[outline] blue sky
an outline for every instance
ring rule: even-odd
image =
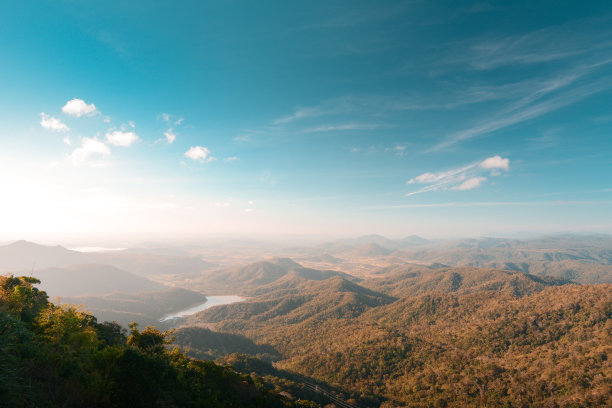
[[[463,236],[524,232],[612,232],[612,6],[607,2],[391,2],[327,1],[315,2],[163,1],[97,2],[40,0],[4,3],[0,21],[0,179],[4,191],[0,214],[4,239],[48,237],[186,237],[210,234],[314,234],[342,236],[375,233],[388,235]]]

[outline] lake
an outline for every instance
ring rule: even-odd
[[[187,309],[182,310],[173,314],[167,316],[159,320],[162,322],[177,318],[182,317],[188,316],[207,309],[214,306],[228,304],[240,302],[246,299],[242,297],[234,295],[229,295],[225,296],[207,296],[207,302],[203,303]]]

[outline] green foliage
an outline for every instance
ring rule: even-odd
[[[72,307],[58,307],[48,302],[46,294],[33,287],[38,281],[27,277],[0,277],[0,407],[209,407],[290,407],[295,405],[264,385],[262,381],[249,375],[240,375],[229,367],[209,362],[191,360],[177,350],[170,351],[164,346],[172,340],[167,332],[161,332],[152,326],[140,331],[135,323],[128,338],[117,323],[98,323],[93,316]]]
[[[135,347],[145,352],[156,354],[164,353],[165,349],[164,346],[171,343],[174,339],[167,339],[172,333],[167,331],[161,332],[156,327],[147,326],[141,333],[138,329],[138,324],[133,321],[130,325],[131,333],[127,340],[127,344]]]

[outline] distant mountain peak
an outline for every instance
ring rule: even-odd
[[[296,262],[289,258],[288,258],[277,257],[265,260],[265,262],[268,262],[284,268],[289,268],[302,267],[302,265]]]

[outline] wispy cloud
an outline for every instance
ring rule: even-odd
[[[428,192],[435,191],[455,190],[464,191],[475,189],[481,186],[488,178],[483,176],[487,174],[494,177],[500,175],[500,170],[509,171],[509,159],[498,156],[492,156],[480,162],[474,163],[458,168],[435,173],[427,172],[413,178],[407,181],[407,185],[416,184],[427,184],[427,185],[415,191],[404,194],[407,196],[411,196]]]
[[[291,123],[303,119],[331,115],[337,115],[351,112],[354,108],[354,103],[350,97],[341,97],[328,100],[314,106],[304,107],[298,107],[290,114],[276,119],[272,121],[272,125],[279,125]]]
[[[124,147],[128,147],[140,140],[138,136],[132,131],[129,132],[116,130],[106,133],[106,139],[108,143],[112,145]]]
[[[407,146],[405,145],[395,145],[395,146],[387,148],[385,148],[386,153],[387,152],[391,152],[397,156],[403,156],[406,154],[407,150]]]
[[[247,143],[252,141],[253,140],[253,136],[249,134],[242,134],[232,138],[232,141],[239,143]]]
[[[511,207],[534,206],[561,206],[584,205],[599,205],[612,204],[611,200],[551,200],[547,201],[495,201],[473,202],[453,202],[433,203],[411,204],[389,205],[377,205],[364,207],[364,209],[375,210],[379,210],[421,208],[435,208],[464,207],[468,208],[473,207]]]
[[[375,129],[380,128],[385,126],[380,124],[356,123],[344,123],[346,124],[323,125],[305,129],[301,132],[306,133],[313,133],[326,132],[339,131],[360,130]]]
[[[168,144],[173,144],[177,138],[178,134],[175,129],[176,127],[180,127],[183,123],[185,119],[181,116],[177,116],[167,113],[162,113],[157,115],[157,119],[167,123],[168,127],[166,131],[163,132],[165,139]],[[163,142],[163,139],[158,139],[155,143]]]
[[[79,166],[86,165],[96,167],[100,167],[105,165],[105,163],[99,160],[107,158],[111,155],[111,151],[107,145],[95,138],[90,138],[84,137],[81,141],[81,146],[73,151],[69,157],[74,166]]]
[[[612,31],[610,23],[610,15],[584,19],[574,19],[564,24],[549,26],[532,31],[502,36],[496,36],[490,33],[485,36],[473,38],[456,43],[452,47],[454,55],[451,60],[454,65],[464,63],[477,70],[490,70],[502,67],[512,67],[553,62],[559,64],[578,57],[583,61],[612,48]]]
[[[172,128],[169,128],[165,133],[164,131],[164,135],[166,139],[169,144],[173,144],[176,139],[176,134]]]
[[[181,116],[178,116],[167,113],[162,113],[157,115],[157,119],[174,125],[175,126],[179,126],[183,123],[185,119]]]
[[[49,130],[60,131],[68,131],[69,127],[63,123],[60,119],[56,118],[42,112],[41,113],[41,121],[40,123],[42,127]]]
[[[538,89],[523,98],[524,100],[507,107],[495,114],[490,114],[490,117],[471,127],[451,134],[426,152],[431,152],[447,149],[459,143],[521,123],[538,117],[575,103],[612,87],[612,76],[605,76],[593,81],[584,83],[559,92],[554,92],[570,84],[573,81],[567,81],[557,86],[551,86],[546,89]]]

